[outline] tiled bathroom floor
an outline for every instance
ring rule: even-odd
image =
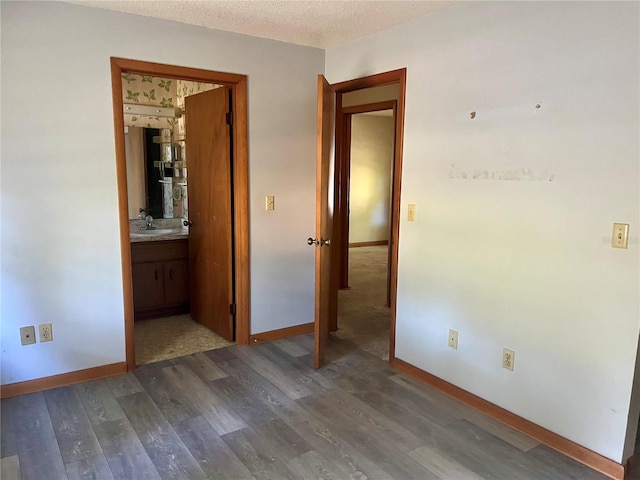
[[[135,321],[135,342],[136,364],[142,365],[224,347],[233,344],[192,319],[189,314],[145,320]]]

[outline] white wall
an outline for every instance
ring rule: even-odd
[[[639,301],[640,188],[639,177],[639,3],[589,2],[471,2],[326,52],[326,75],[331,83],[404,67],[408,68],[402,189],[397,320],[397,357],[618,462],[622,459],[640,322]],[[609,245],[613,222],[630,223],[631,239],[629,250],[612,249]],[[483,171],[494,172],[530,170],[525,181],[472,178]],[[514,373],[501,368],[502,347],[516,351]],[[459,350],[447,348],[448,328],[459,330]],[[406,223],[407,203],[417,204],[416,222]],[[470,119],[470,111],[478,111],[475,121]]]
[[[349,243],[389,240],[390,228],[390,208],[391,174],[394,146],[394,117],[366,114],[351,115],[351,148],[349,202]]]
[[[316,77],[324,68],[324,52],[320,50],[59,2],[1,2],[2,111],[1,140],[2,196],[1,278],[2,384],[6,384],[125,360],[125,353],[113,123],[109,57],[114,56],[244,74],[249,76],[250,233],[252,334],[313,321],[314,253],[304,241],[314,230],[315,195]],[[21,347],[19,341],[19,326],[53,322],[54,342]],[[264,211],[264,195],[277,196],[277,211]]]

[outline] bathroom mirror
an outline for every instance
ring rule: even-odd
[[[184,210],[183,201],[186,197],[186,184],[181,166],[182,146],[172,138],[172,130],[128,126],[125,131],[129,219],[135,219],[140,218],[140,209],[144,209],[144,215],[151,215],[154,219],[163,218],[181,218]]]
[[[130,219],[138,219],[142,208],[155,219],[188,218],[187,177],[187,160],[185,142],[185,97],[211,90],[220,86],[215,84],[129,73],[122,73],[122,92],[125,133],[127,177],[128,211]]]

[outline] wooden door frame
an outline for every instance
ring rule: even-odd
[[[395,358],[396,313],[397,301],[397,285],[398,249],[401,183],[404,128],[404,119],[406,88],[406,68],[396,70],[333,84],[332,86],[336,94],[336,124],[335,128],[336,140],[335,176],[334,191],[334,218],[332,238],[332,242],[342,246],[345,240],[344,222],[348,220],[348,171],[349,165],[346,160],[345,151],[345,131],[342,98],[343,94],[363,89],[394,84],[399,84],[399,90],[396,108],[394,163],[392,175],[390,246],[390,265],[389,284],[391,317],[390,332],[389,363]],[[332,285],[338,288],[341,278],[341,255],[332,255],[331,262]],[[337,299],[335,305],[331,306],[332,310],[330,330],[334,332],[337,328]],[[331,297],[338,299],[337,295]]]
[[[113,101],[117,185],[123,291],[126,363],[128,372],[135,368],[134,320],[132,274],[128,207],[128,199],[122,87],[122,73],[129,73],[227,85],[231,87],[233,94],[233,140],[234,162],[233,172],[234,184],[234,212],[235,230],[233,239],[235,250],[234,262],[235,270],[236,316],[236,343],[248,346],[250,333],[249,258],[248,170],[247,95],[247,76],[243,75],[111,57],[112,103]]]

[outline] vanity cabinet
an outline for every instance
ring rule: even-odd
[[[185,304],[189,302],[188,277],[188,258],[169,261],[165,263],[165,302],[170,305],[181,304]]]
[[[189,312],[188,267],[188,239],[141,242],[132,243],[131,248],[133,287],[134,313],[135,319],[150,318]]]

